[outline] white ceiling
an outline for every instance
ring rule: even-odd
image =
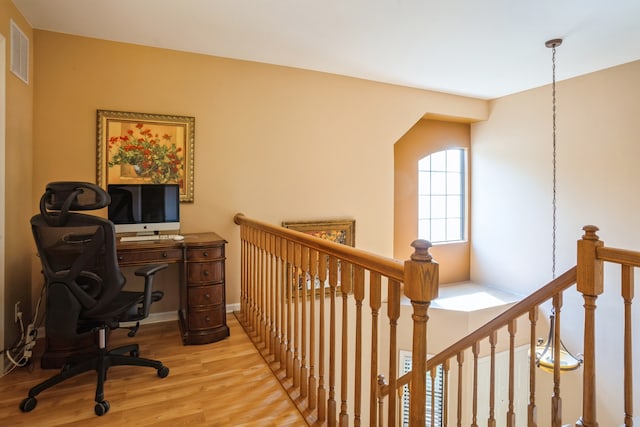
[[[557,79],[561,80],[640,59],[640,0],[256,0],[12,0],[34,28],[90,37],[294,67],[437,91],[490,99],[548,84],[551,80],[551,52],[543,43],[552,38],[564,38],[564,43],[557,50]]]

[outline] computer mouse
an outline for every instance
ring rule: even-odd
[[[175,235],[173,238],[173,240],[177,241],[181,241],[184,240],[184,236],[180,235]]]

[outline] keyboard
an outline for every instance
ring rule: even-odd
[[[120,237],[120,241],[123,242],[150,241],[161,240],[183,240],[183,236],[176,234],[155,234],[153,235],[131,236],[124,236]]]

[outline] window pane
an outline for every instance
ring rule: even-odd
[[[446,220],[442,219],[431,219],[431,237],[430,242],[441,242],[446,240]]]
[[[442,172],[431,172],[431,194],[438,195],[446,195],[446,173]]]
[[[462,212],[461,197],[459,196],[447,196],[447,218],[462,218]]]
[[[437,152],[418,160],[418,221],[419,237],[434,242],[457,241],[464,239],[464,206],[465,188],[464,181],[466,164],[464,160],[465,150],[456,148]]]
[[[419,182],[418,183],[418,194],[420,195],[431,194],[430,185],[431,180],[429,172],[420,172],[418,175]]]
[[[423,239],[431,241],[430,228],[430,220],[426,219],[427,220],[423,219],[418,221],[418,238]]]
[[[447,184],[446,182],[447,188],[447,194],[452,195],[458,195],[462,193],[461,182],[461,174],[457,173],[450,173],[450,172],[446,174]]]
[[[451,218],[447,220],[447,240],[449,241],[462,240],[462,236],[461,221],[460,219],[451,219]]]
[[[430,216],[432,220],[437,218],[442,219],[446,218],[446,196],[431,196],[431,212]]]
[[[421,171],[430,171],[431,169],[431,156],[426,156],[418,161],[418,170]]]
[[[431,207],[431,198],[428,196],[420,196],[418,199],[419,206],[418,204],[419,219],[426,219],[430,218]]]
[[[462,172],[462,163],[461,161],[462,149],[451,149],[447,151],[447,172]]]
[[[434,153],[430,155],[431,159],[431,171],[445,171],[446,169],[446,151],[439,151],[441,152]]]

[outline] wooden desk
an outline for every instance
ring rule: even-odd
[[[119,265],[123,267],[130,266],[139,266],[157,263],[180,263],[180,269],[178,282],[180,299],[178,312],[179,324],[183,344],[206,344],[229,337],[229,329],[226,322],[225,283],[225,246],[227,242],[214,232],[185,234],[183,241],[165,240],[129,242],[118,242],[117,247]],[[56,342],[47,338],[45,351],[41,359],[41,368],[58,368],[68,361],[71,355],[88,355],[95,352],[94,337],[90,336],[85,340],[73,344]]]
[[[225,283],[225,246],[227,242],[214,232],[185,234],[183,241],[166,240],[127,242],[118,242],[117,248],[119,266],[138,266],[157,263],[180,263],[179,285],[180,289],[180,304],[178,312],[180,328],[184,344],[203,344],[217,341],[230,335],[226,322]]]

